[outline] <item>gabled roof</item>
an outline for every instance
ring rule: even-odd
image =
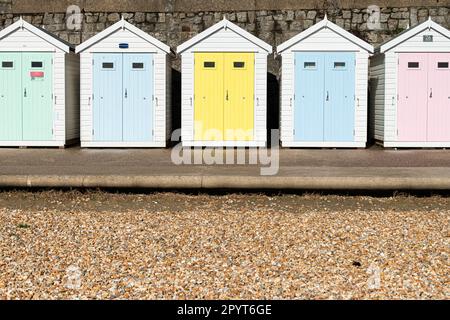
[[[413,37],[423,31],[427,29],[433,29],[446,37],[450,39],[450,31],[440,25],[436,23],[430,18],[426,21],[410,29],[408,29],[401,33],[396,37],[392,39],[381,45],[380,49],[380,53],[383,53],[397,46],[403,42]]]
[[[93,45],[107,37],[115,32],[120,29],[125,29],[135,34],[160,49],[169,54],[172,52],[170,47],[140,29],[124,20],[123,16],[122,19],[118,22],[102,31],[76,47],[76,53],[79,53],[87,49]]]
[[[374,47],[368,43],[352,34],[344,29],[335,24],[327,19],[326,15],[325,18],[320,22],[300,33],[294,37],[287,41],[277,47],[277,52],[280,53],[288,49],[297,43],[303,40],[324,28],[328,28],[350,41],[364,49],[370,53],[374,53]]]
[[[67,42],[57,37],[53,34],[46,30],[35,26],[25,21],[21,17],[19,20],[4,29],[0,31],[0,40],[19,29],[25,29],[40,38],[63,51],[68,53],[74,50],[74,46]]]
[[[273,47],[255,36],[224,18],[223,20],[207,29],[179,46],[178,45],[177,52],[179,54],[206,38],[222,29],[229,29],[251,42],[260,47],[269,53],[272,53]]]

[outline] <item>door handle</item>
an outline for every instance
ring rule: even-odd
[[[329,101],[329,91],[327,91],[326,101]]]
[[[127,89],[125,89],[125,98],[129,97],[128,96]]]
[[[433,92],[431,87],[430,90],[430,98],[433,98]]]
[[[24,97],[27,97],[27,91],[25,87],[24,90]]]
[[[229,101],[229,92],[227,89],[226,94],[226,101]]]

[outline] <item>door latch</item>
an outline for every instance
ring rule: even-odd
[[[227,89],[226,94],[226,101],[229,101],[229,93]]]
[[[430,98],[433,98],[433,92],[431,87],[430,90]]]
[[[129,97],[128,96],[127,89],[125,89],[125,98]]]
[[[25,87],[24,92],[24,97],[27,97],[27,91]]]
[[[329,91],[327,91],[326,101],[329,101]]]

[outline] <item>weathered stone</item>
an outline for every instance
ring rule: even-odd
[[[158,16],[154,13],[147,13],[146,16],[146,21],[150,23],[156,23],[158,20]]]
[[[115,22],[119,21],[121,17],[120,17],[119,13],[112,13],[108,15],[107,18],[108,21],[111,22],[115,23]]]
[[[295,17],[296,19],[300,19],[301,20],[306,19],[307,15],[308,14],[304,11],[296,11],[295,13]]]
[[[60,13],[56,14],[55,14],[53,19],[54,23],[59,24],[63,23],[65,19],[65,15]]]
[[[363,19],[362,14],[356,13],[358,14],[353,14],[352,22],[355,23],[362,23],[363,21]]]
[[[291,10],[290,10],[286,12],[285,17],[285,21],[293,21],[295,18],[295,12]]]
[[[304,20],[304,28],[306,29],[314,25],[314,21],[312,20]]]
[[[45,25],[49,25],[53,23],[53,14],[47,13],[45,13],[43,19],[43,24]]]
[[[247,22],[247,12],[238,12],[237,15],[237,21],[241,23],[243,23]]]
[[[81,43],[81,35],[79,34],[70,34],[69,37],[68,41],[73,44],[77,45]]]
[[[390,16],[390,14],[382,13],[380,15],[380,21],[381,23],[386,22],[387,22]]]
[[[335,22],[336,24],[337,25],[343,28],[344,26],[345,20],[340,18],[337,18]]]
[[[105,29],[105,23],[97,23],[96,25],[96,29],[97,31],[101,31]]]
[[[413,27],[417,25],[418,23],[418,12],[416,8],[411,8],[410,11],[410,18],[409,16],[411,26]]]
[[[401,11],[397,12],[391,14],[391,18],[396,19],[404,19],[409,18],[409,13],[407,12],[399,12]]]
[[[392,31],[397,29],[398,27],[398,20],[393,19],[389,19],[388,22],[388,29]]]
[[[423,17],[428,16],[428,9],[421,9],[419,10],[418,11],[418,15],[419,17]]]
[[[403,19],[398,21],[398,28],[404,30],[408,28],[409,28],[410,24],[409,20],[407,19]]]
[[[295,31],[302,31],[303,29],[303,22],[298,21],[294,21],[290,23],[289,28],[290,30]]]
[[[255,12],[253,11],[249,12],[248,13],[248,19],[249,23],[253,24],[255,22],[256,16]]]
[[[345,19],[351,19],[352,12],[350,11],[352,10],[344,10],[342,14],[342,17]]]
[[[311,20],[315,19],[317,15],[317,11],[308,11],[307,15],[307,19],[311,19]]]
[[[134,15],[134,21],[137,23],[142,23],[146,21],[146,17],[145,13],[139,12]]]
[[[86,23],[94,23],[98,21],[98,16],[96,15],[88,14],[90,15],[86,15]]]
[[[32,24],[37,25],[41,25],[43,22],[43,16],[37,15],[38,16],[34,16],[32,22]]]

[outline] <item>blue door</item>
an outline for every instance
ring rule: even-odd
[[[355,53],[326,53],[325,66],[326,71],[325,80],[325,87],[326,93],[324,119],[325,141],[332,141],[343,142],[354,141],[355,111]]]
[[[294,115],[295,141],[316,142],[341,142],[354,141],[355,78],[355,53],[297,52],[295,56],[295,98]]]
[[[122,54],[103,54],[94,54],[94,72],[93,76],[94,104],[94,112],[93,116],[94,128],[93,136],[95,141],[106,141],[111,142],[122,141],[123,137],[122,130],[122,102],[123,90],[122,81],[123,77]]]
[[[295,53],[295,102],[294,115],[295,141],[323,141],[324,137],[324,79],[325,75],[324,68],[324,57],[323,53]]]
[[[123,59],[124,76],[123,77],[124,96],[123,105],[123,140],[134,142],[153,141],[153,107],[154,99],[153,58],[153,54],[124,54]]]

